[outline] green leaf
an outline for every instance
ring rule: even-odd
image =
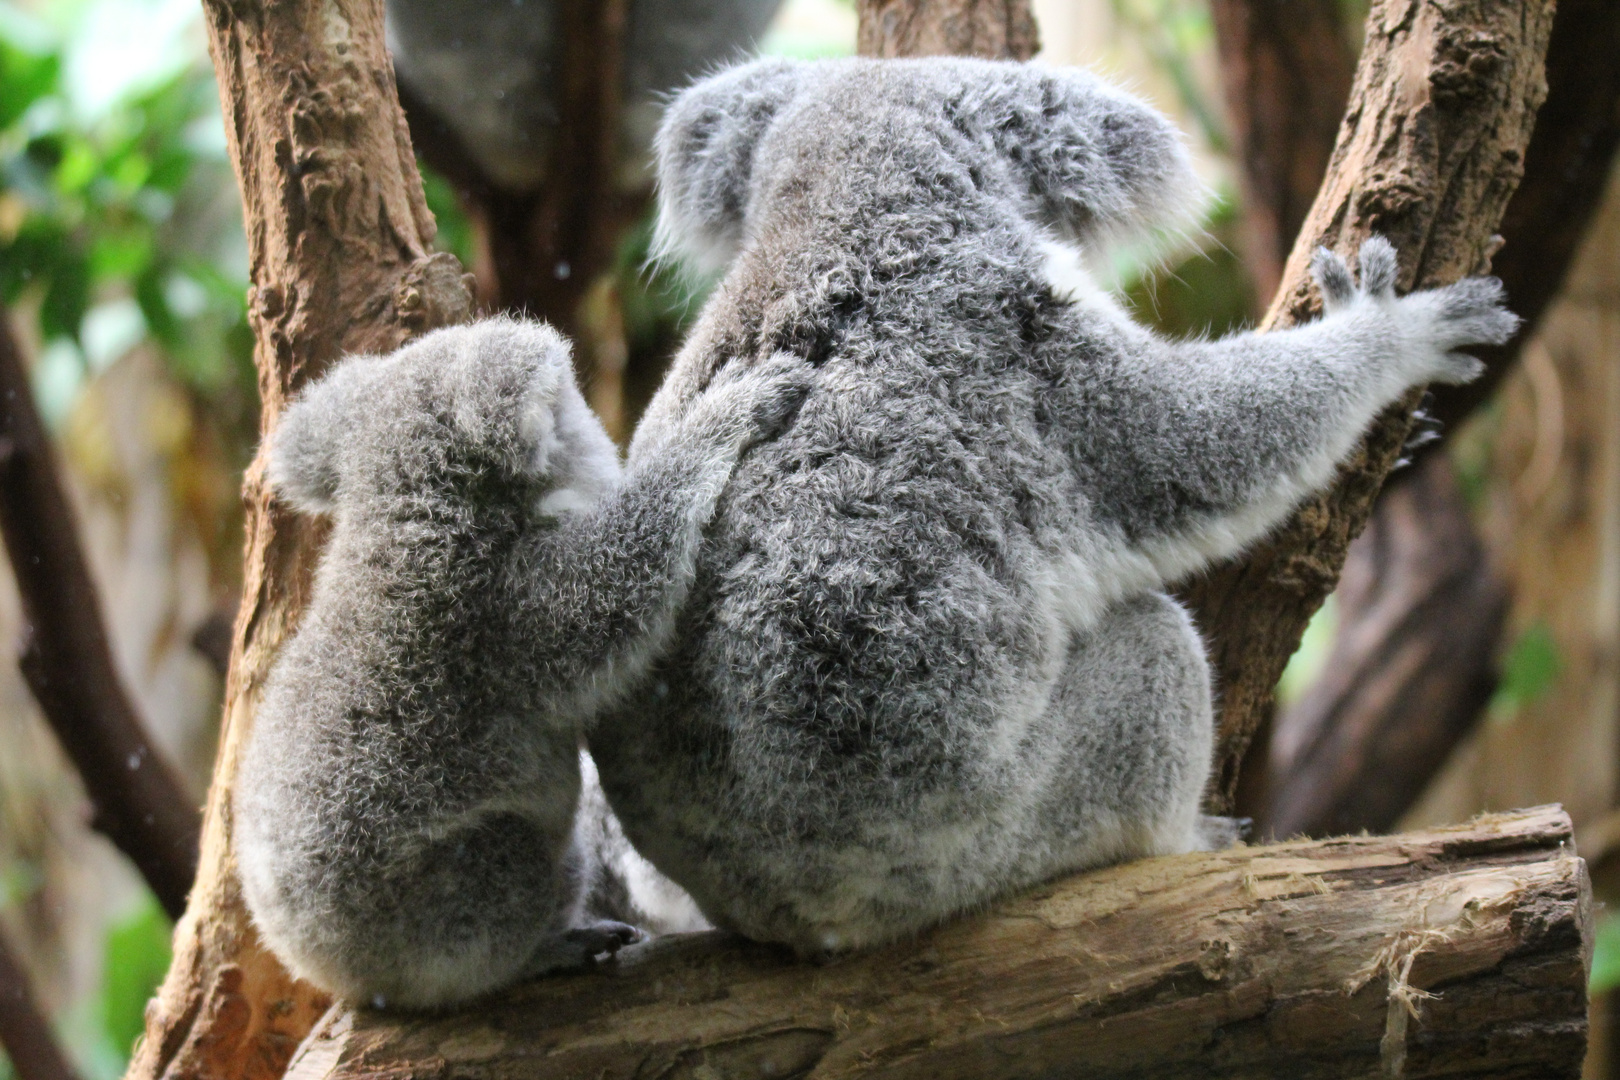
[[[105,940],[102,1003],[102,1023],[110,1044],[126,1055],[143,1030],[145,1006],[164,976],[170,963],[172,926],[154,898],[148,894],[137,912],[110,927]]]

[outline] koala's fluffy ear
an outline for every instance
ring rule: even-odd
[[[346,358],[317,381],[306,387],[294,402],[285,409],[269,439],[268,478],[276,494],[304,513],[327,513],[339,486],[338,451],[350,432],[355,409],[377,361],[376,357],[365,356]]]
[[[661,257],[678,256],[702,270],[717,270],[730,260],[740,243],[756,148],[778,113],[792,99],[805,64],[777,58],[749,62],[703,80],[678,95],[667,108],[655,141],[659,197],[659,219],[654,251]]]
[[[987,86],[971,109],[1030,196],[1037,217],[1066,240],[1079,243],[1102,240],[1156,226],[1191,226],[1206,197],[1180,132],[1168,118],[1137,98],[1080,69],[997,64],[1000,85]]]

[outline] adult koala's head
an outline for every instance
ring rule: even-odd
[[[1084,70],[957,58],[909,60],[757,61],[726,70],[689,88],[671,103],[656,141],[660,198],[659,250],[712,270],[720,268],[760,234],[823,219],[859,229],[863,216],[882,215],[891,229],[913,211],[960,208],[947,227],[972,229],[976,217],[993,208],[1021,215],[1058,239],[1080,244],[1180,219],[1197,208],[1201,192],[1180,134],[1166,116]]]

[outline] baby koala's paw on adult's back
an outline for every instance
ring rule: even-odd
[[[721,370],[697,406],[702,411],[704,424],[713,428],[717,439],[743,448],[776,437],[787,427],[810,391],[815,373],[814,365],[803,358],[788,352],[778,352],[759,364],[751,366],[729,365]]]

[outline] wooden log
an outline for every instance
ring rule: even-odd
[[[458,1080],[808,1078],[864,1077],[983,1080],[1036,1076],[1104,1078],[1257,1077],[1577,1077],[1584,1053],[1590,901],[1584,863],[1574,854],[1568,817],[1558,807],[1542,807],[1411,835],[1306,841],[1142,861],[1069,878],[892,947],[817,966],[719,932],[671,937],[629,949],[593,972],[540,980],[454,1015],[413,1016],[334,1008],[300,1049],[288,1071],[289,1080],[450,1077]]]

